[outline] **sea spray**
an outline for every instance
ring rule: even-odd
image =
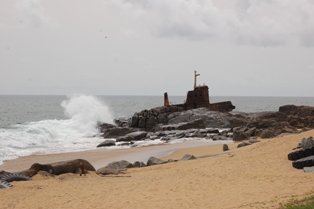
[[[95,148],[98,143],[102,141],[101,137],[97,137],[98,132],[97,123],[101,122],[112,123],[113,119],[108,107],[101,101],[95,97],[83,95],[74,96],[68,97],[69,98],[60,104],[64,108],[64,112],[68,119],[62,120],[45,120],[20,124],[15,125],[5,129],[0,129],[0,165],[4,159],[5,160],[17,158],[17,157],[30,155],[36,153],[52,153],[70,151],[77,151],[91,149]]]
[[[88,134],[85,136],[90,136],[97,133],[97,123],[102,122],[113,123],[113,119],[112,115],[109,110],[108,106],[104,105],[100,100],[95,97],[83,95],[73,96],[69,97],[69,99],[62,102],[61,105],[64,109],[64,112],[67,117],[69,117],[72,122],[71,126],[79,130],[77,131],[82,131],[82,134]]]

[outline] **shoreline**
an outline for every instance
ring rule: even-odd
[[[3,170],[11,172],[16,172],[21,171],[27,169],[34,163],[50,163],[69,160],[78,159],[84,159],[88,161],[97,169],[101,168],[114,161],[125,160],[130,162],[141,161],[146,162],[148,158],[152,156],[160,158],[167,157],[165,156],[170,155],[177,150],[182,149],[196,147],[209,147],[217,145],[227,144],[234,143],[231,141],[192,141],[190,140],[185,142],[170,144],[163,144],[144,146],[131,148],[113,149],[99,148],[91,150],[71,152],[56,153],[48,154],[44,154],[24,156],[19,157],[15,159],[9,160],[4,161],[0,166],[0,170]]]
[[[181,147],[168,153],[164,158],[179,159],[185,154],[192,154],[199,158],[195,160],[184,161],[140,168],[132,168],[127,170],[125,174],[107,176],[103,177],[97,175],[93,172],[89,172],[86,176],[80,176],[76,174],[64,174],[52,177],[42,174],[35,175],[32,181],[18,182],[13,182],[13,188],[5,190],[0,190],[1,199],[0,204],[4,208],[16,209],[33,208],[48,208],[52,205],[56,208],[63,208],[74,209],[79,207],[96,209],[107,208],[126,208],[135,209],[158,208],[170,209],[177,208],[187,209],[210,208],[229,209],[233,208],[246,209],[279,208],[280,204],[284,204],[294,199],[300,199],[314,194],[314,173],[306,173],[302,170],[295,169],[287,158],[288,153],[305,137],[314,136],[314,129],[301,133],[284,135],[269,139],[261,139],[261,142],[240,148],[236,148],[237,142],[230,145],[231,150],[222,155],[214,155],[222,152],[222,145],[193,147]],[[147,152],[151,152],[156,147],[147,147]],[[85,152],[86,155],[94,153]]]

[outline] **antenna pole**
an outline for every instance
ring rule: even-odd
[[[194,74],[194,90],[196,88],[197,84],[197,77],[201,75],[200,74],[199,75],[195,69]]]

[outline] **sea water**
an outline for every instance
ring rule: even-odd
[[[97,125],[99,122],[112,123],[114,118],[124,117],[128,118],[135,112],[154,107],[163,105],[163,97],[159,96],[101,96],[75,95],[73,96],[0,96],[0,164],[5,160],[13,159],[21,156],[25,156],[33,154],[40,154],[75,151],[79,151],[93,149],[104,140],[99,135]],[[314,98],[309,97],[305,98],[295,97],[212,97],[210,102],[216,102],[230,100],[237,107],[235,111],[253,112],[268,111],[274,111],[278,110],[279,106],[287,104],[306,105],[314,105]],[[170,97],[172,104],[184,103],[184,96]],[[156,144],[164,142],[157,141],[139,142],[139,145],[143,146],[152,143]]]

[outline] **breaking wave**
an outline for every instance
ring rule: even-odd
[[[41,154],[71,151],[77,151],[91,149],[95,148],[98,143],[102,141],[102,140],[98,135],[97,123],[101,122],[112,123],[113,119],[109,109],[104,103],[95,97],[83,95],[76,96],[72,96],[61,103],[65,116],[69,119],[59,120],[45,120],[34,122],[30,122],[22,124],[18,124],[7,128],[0,129],[0,164],[5,160],[13,159],[21,156],[25,156],[33,154]]]

